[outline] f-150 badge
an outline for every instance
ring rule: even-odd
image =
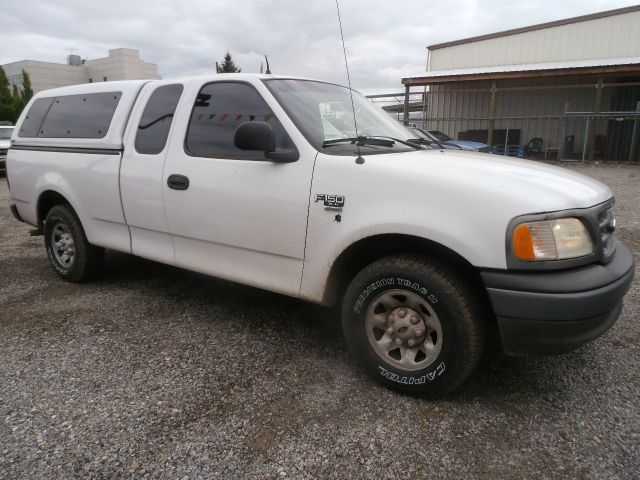
[[[337,211],[341,211],[345,203],[345,198],[343,195],[325,194],[316,194],[314,198],[316,203],[322,201],[325,207],[325,210]]]

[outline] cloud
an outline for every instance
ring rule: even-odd
[[[63,62],[71,47],[84,58],[106,57],[108,49],[122,47],[139,49],[145,61],[157,63],[161,75],[166,76],[213,70],[215,63],[228,50],[244,72],[258,72],[264,54],[268,54],[272,72],[316,78],[339,83],[347,83],[334,0],[238,0],[231,2],[227,0],[111,0],[107,2],[79,0],[22,0],[4,3],[0,43],[0,63],[28,59]],[[341,0],[341,11],[353,87],[368,92],[399,89],[401,77],[424,72],[426,61],[426,46],[435,43],[630,5],[632,1],[593,0],[556,2],[549,0],[520,2],[506,1],[453,0],[442,2],[408,0],[403,2]]]

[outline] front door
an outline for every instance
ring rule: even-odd
[[[300,134],[289,135],[293,126],[263,85],[236,81],[194,82],[185,94],[190,96],[193,108],[183,108],[177,121],[185,141],[172,141],[164,173],[164,201],[169,230],[174,241],[176,264],[185,268],[291,295],[298,295],[303,265],[309,194],[315,151],[300,142]],[[234,146],[234,133],[239,124],[252,120],[270,123],[275,134],[277,149],[290,149],[294,140],[300,154],[299,160],[292,163],[276,163],[266,158],[264,152],[240,150]]]

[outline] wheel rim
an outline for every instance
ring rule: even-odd
[[[436,312],[427,301],[417,294],[405,290],[398,289],[387,291],[377,296],[369,305],[366,312],[365,325],[368,340],[371,346],[378,356],[389,364],[402,370],[413,371],[424,369],[434,362],[442,348],[443,339],[441,322]]]
[[[51,243],[53,252],[57,261],[63,266],[68,269],[72,266],[75,260],[75,256],[76,252],[74,239],[68,227],[62,223],[57,223],[53,228],[51,234]]]

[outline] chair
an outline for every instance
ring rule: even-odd
[[[531,139],[530,140],[526,145],[527,151],[528,153],[534,152],[541,153],[541,151],[543,143],[543,139],[540,137],[535,137]]]
[[[545,151],[544,159],[546,160],[550,152],[551,153],[555,153],[555,158],[559,160],[560,150],[560,142],[555,141],[557,142],[551,143],[553,142],[548,142],[546,146]]]

